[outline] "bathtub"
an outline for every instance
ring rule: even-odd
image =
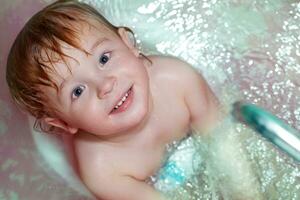
[[[101,0],[97,1],[84,0],[96,6],[114,25],[125,25],[129,27],[135,32],[139,48],[147,54],[165,54],[177,56],[186,61],[202,73],[219,98],[223,98],[224,92],[229,93],[236,98],[245,100],[259,105],[267,109],[300,131],[300,3],[295,0],[230,0],[226,1],[216,0],[151,0],[135,1],[115,0],[111,1]],[[60,137],[41,134],[32,130],[32,119],[17,109],[10,99],[5,80],[5,67],[8,51],[17,33],[28,19],[41,8],[51,2],[51,0],[5,0],[1,3],[0,14],[0,25],[2,32],[0,36],[0,72],[1,76],[0,107],[0,199],[78,199],[93,199],[77,178],[68,163],[70,159]],[[283,180],[277,188],[286,188],[286,195],[278,196],[278,199],[300,199],[300,164],[289,160],[289,166],[295,168],[288,173],[283,173]],[[287,159],[282,153],[283,162]],[[266,141],[258,139],[258,143]],[[292,185],[289,179],[294,179]]]

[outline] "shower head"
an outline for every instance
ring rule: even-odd
[[[297,161],[300,162],[300,133],[295,129],[291,127],[275,116],[269,112],[255,105],[244,102],[238,101],[233,104],[233,108],[232,113],[234,118],[250,127],[267,139]]]

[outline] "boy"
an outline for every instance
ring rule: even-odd
[[[19,34],[10,52],[7,65],[7,81],[14,100],[24,109],[33,115],[41,125],[49,126],[48,132],[56,131],[65,134],[72,134],[74,139],[74,147],[81,179],[96,197],[103,199],[154,200],[163,197],[144,181],[160,168],[164,153],[166,144],[185,137],[189,129],[193,128],[200,132],[205,132],[216,119],[218,115],[218,103],[210,89],[201,76],[187,64],[175,58],[159,56],[145,56],[139,52],[134,43],[130,38],[130,29],[123,27],[116,27],[111,24],[94,9],[87,5],[76,1],[58,1],[48,6],[32,17]]]

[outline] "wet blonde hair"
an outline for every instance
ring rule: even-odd
[[[119,27],[114,26],[108,21],[94,8],[87,4],[73,0],[63,0],[52,3],[34,15],[25,25],[18,35],[12,46],[8,57],[7,64],[6,78],[12,98],[17,104],[22,109],[27,111],[36,118],[35,128],[49,133],[53,127],[44,127],[41,119],[46,116],[50,116],[54,113],[55,109],[47,104],[47,98],[40,86],[54,87],[58,92],[58,87],[49,75],[49,71],[54,71],[53,63],[63,60],[66,64],[65,58],[69,56],[62,52],[62,42],[66,43],[87,53],[80,45],[79,36],[80,29],[77,25],[87,24],[92,26],[96,23],[118,35],[117,31]],[[133,33],[129,28],[123,27],[129,32]]]

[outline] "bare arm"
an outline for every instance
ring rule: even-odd
[[[211,89],[200,73],[196,72],[197,71],[193,69],[189,69],[187,73],[186,82],[185,97],[185,101],[190,112],[191,119],[190,119],[192,127],[200,132],[205,131],[210,128],[217,118],[219,114],[219,103],[217,99],[213,93]]]
[[[120,175],[113,173],[111,169],[109,170],[91,170],[95,172],[93,174],[90,170],[84,178],[84,182],[93,194],[98,198],[102,200],[166,200],[161,194],[152,187],[146,183],[138,180],[132,177],[124,175]]]
[[[174,72],[178,78],[178,88],[182,88],[185,103],[189,111],[190,115],[190,122],[192,127],[200,132],[205,132],[217,118],[219,114],[219,104],[218,100],[215,96],[207,83],[204,79],[199,72],[198,72],[191,66],[187,63],[176,58],[172,58]]]

